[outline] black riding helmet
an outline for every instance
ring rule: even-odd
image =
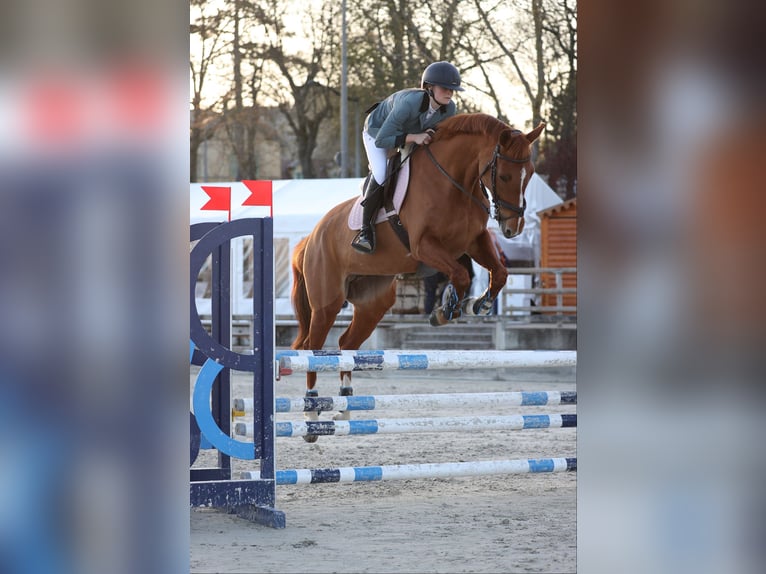
[[[456,91],[465,91],[461,86],[461,79],[460,74],[456,67],[450,63],[445,61],[441,61],[430,64],[423,72],[421,83],[421,88],[425,89],[425,84],[436,85]]]

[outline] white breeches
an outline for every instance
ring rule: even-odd
[[[380,148],[375,145],[375,138],[371,136],[365,131],[363,131],[363,140],[370,168],[374,178],[378,184],[382,184],[386,176],[387,154],[388,149]]]

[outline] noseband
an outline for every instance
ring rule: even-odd
[[[530,160],[530,156],[522,159],[511,158],[500,153],[500,146],[498,143],[495,147],[492,157],[471,186],[471,191],[478,181],[485,196],[489,200],[490,194],[494,209],[494,219],[501,223],[504,219],[498,211],[498,206],[504,209],[510,210],[517,214],[518,217],[523,217],[525,212],[527,203],[524,196],[522,206],[511,204],[501,199],[497,195],[496,187],[497,171],[497,163],[499,159],[513,163],[526,163]],[[443,175],[447,177],[453,185],[457,187],[460,191],[467,195],[476,203],[481,206],[486,213],[490,215],[490,210],[482,203],[478,200],[458,182],[451,176],[446,171],[438,162],[428,146],[424,146],[427,152],[429,157]],[[491,184],[488,195],[488,189],[482,178],[490,170]]]

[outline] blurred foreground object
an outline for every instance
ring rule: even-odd
[[[765,226],[759,221],[766,212],[762,166],[766,152],[763,65],[763,8],[748,2],[726,3],[706,0],[698,3],[660,2],[620,5],[587,1],[579,4],[580,66],[579,72],[580,198],[578,377],[585,423],[578,429],[578,572],[760,572],[766,496],[754,478],[764,472],[762,412],[766,311]]]
[[[87,6],[67,1],[12,2],[5,10],[0,86],[0,264],[0,316],[4,317],[0,338],[0,451],[4,454],[0,514],[0,572],[155,572],[188,571],[188,504],[182,486],[188,478],[183,446],[189,441],[185,430],[188,308],[187,252],[188,102],[186,47],[186,8],[173,16],[164,4],[132,3],[129,8],[112,3]]]

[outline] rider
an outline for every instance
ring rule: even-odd
[[[363,140],[371,172],[365,181],[362,228],[352,242],[352,247],[363,253],[372,253],[375,249],[375,217],[382,204],[383,187],[379,182],[385,181],[388,150],[402,147],[406,144],[428,145],[431,141],[434,127],[441,121],[456,114],[456,106],[452,99],[454,91],[462,91],[460,73],[454,65],[445,61],[431,63],[422,74],[421,89],[410,88],[396,92],[374,106],[366,119],[363,134]]]

